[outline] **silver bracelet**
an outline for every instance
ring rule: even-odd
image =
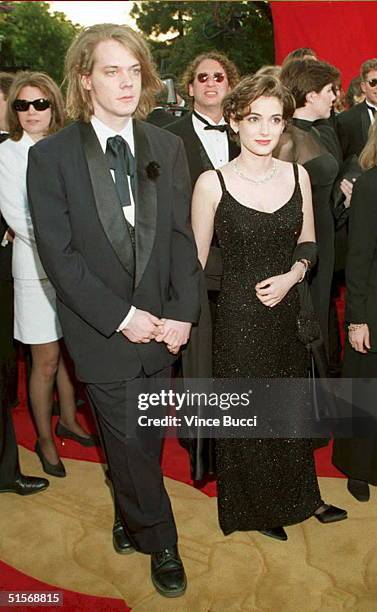
[[[295,261],[291,268],[292,271],[297,263],[303,264],[304,268],[303,272],[297,283],[301,283],[304,279],[307,272],[309,266],[307,260],[303,259],[302,259]]]
[[[351,333],[356,331],[362,328],[367,325],[366,323],[362,323],[356,324],[357,323],[352,323],[348,325],[348,332]]]

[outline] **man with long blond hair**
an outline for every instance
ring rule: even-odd
[[[151,378],[168,378],[170,366],[189,337],[191,324],[197,320],[199,312],[197,255],[189,223],[190,181],[183,145],[178,138],[140,120],[151,110],[155,93],[161,85],[153,67],[148,49],[140,36],[127,26],[104,24],[84,29],[71,45],[66,57],[67,112],[75,123],[32,148],[29,159],[28,184],[38,249],[45,268],[56,289],[59,313],[67,346],[74,360],[78,377],[84,381],[100,427],[117,506],[120,511],[125,539],[120,552],[140,551],[151,554],[152,580],[158,592],[168,597],[182,596],[186,588],[186,577],[177,547],[177,534],[169,498],[164,487],[159,461],[161,439],[150,430],[140,432],[135,423],[138,407],[132,399]]]

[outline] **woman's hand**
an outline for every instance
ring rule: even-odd
[[[297,270],[292,270],[287,273],[272,277],[271,277],[259,283],[255,286],[257,298],[266,306],[271,308],[275,306],[285,297],[288,292],[298,281],[298,277]]]
[[[371,348],[370,341],[370,337],[369,328],[367,324],[358,324],[356,325],[350,324],[348,330],[348,336],[349,342],[353,349],[357,351],[362,353],[366,353]]]

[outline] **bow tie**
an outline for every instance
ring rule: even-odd
[[[200,121],[205,125],[204,130],[215,130],[221,132],[227,132],[228,130],[228,124],[213,125],[209,123],[206,119],[201,116],[195,111],[191,113]]]
[[[367,107],[372,113],[374,117],[376,113],[376,108],[368,104],[367,103]]]

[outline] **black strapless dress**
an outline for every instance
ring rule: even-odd
[[[223,191],[215,219],[215,229],[222,252],[224,272],[222,286],[218,302],[214,339],[214,374],[216,378],[307,377],[308,357],[306,349],[297,336],[297,315],[300,307],[297,290],[295,286],[275,308],[265,307],[256,296],[255,285],[263,279],[284,273],[290,269],[292,256],[302,225],[302,197],[298,180],[298,169],[294,163],[295,189],[290,200],[273,213],[265,213],[240,204],[227,190],[222,175],[218,172]],[[216,447],[219,522],[224,533],[228,534],[236,530],[254,530],[292,524],[308,518],[321,504],[313,457],[312,441],[304,439],[231,439],[217,440]],[[299,399],[297,395],[296,406],[289,405],[289,410],[300,411]]]

